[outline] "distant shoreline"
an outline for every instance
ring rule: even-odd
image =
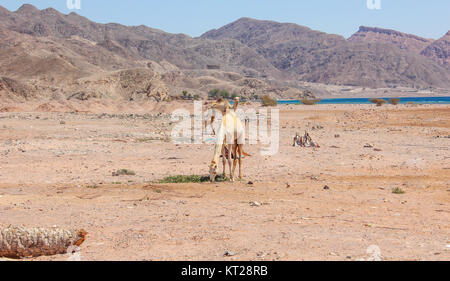
[[[366,93],[360,93],[362,92],[357,93],[353,92],[348,93],[328,94],[318,94],[315,96],[319,99],[325,99],[348,98],[410,98],[415,97],[413,98],[424,97],[430,98],[439,97],[450,97],[450,91],[444,90],[441,92],[426,93],[414,92],[402,92],[398,91],[385,93],[378,90],[373,90]]]
[[[387,101],[390,99],[399,99],[400,104],[414,103],[421,104],[450,104],[450,96],[444,96],[442,97],[438,96],[433,97],[381,97],[377,99],[383,99]],[[369,100],[373,98],[325,98],[320,100],[317,104],[371,104],[373,103]],[[297,104],[301,103],[301,100],[278,100],[278,104],[282,105],[285,104],[289,105],[290,104]]]

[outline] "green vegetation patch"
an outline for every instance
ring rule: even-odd
[[[169,176],[159,181],[159,183],[196,183],[209,182],[210,180],[209,176],[191,175],[177,175],[175,176]],[[228,178],[222,176],[224,175],[217,175],[216,178],[216,182],[223,182],[228,180]]]
[[[405,192],[405,191],[398,187],[394,188],[392,190],[393,195],[394,194],[404,194]]]

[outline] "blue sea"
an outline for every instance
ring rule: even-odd
[[[405,104],[411,102],[418,104],[450,104],[450,97],[403,97],[398,99],[400,100],[399,104]],[[370,101],[371,98],[338,98],[334,99],[323,99],[317,104],[372,104]],[[278,104],[298,104],[302,102],[299,100],[278,100]],[[381,98],[387,101],[391,98]]]

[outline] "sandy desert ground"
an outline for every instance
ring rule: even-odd
[[[213,151],[212,144],[192,145],[176,145],[167,140],[172,125],[169,113],[173,106],[163,104],[144,107],[125,104],[111,110],[107,105],[96,105],[77,111],[58,105],[9,105],[0,112],[0,227],[11,225],[75,228],[85,228],[89,233],[81,249],[81,260],[355,260],[368,259],[367,247],[377,245],[384,260],[450,260],[450,105],[401,105],[395,106],[351,105],[281,106],[281,143],[277,154],[269,157],[259,155],[260,145],[246,146],[245,150],[253,156],[244,158],[244,180],[235,182],[186,184],[158,184],[158,180],[170,175],[207,174]],[[292,136],[307,130],[321,148],[306,148],[292,147]],[[136,171],[136,176],[112,176],[113,171],[124,168]],[[30,260],[68,260],[68,254]],[[405,190],[405,194],[393,194],[392,189],[397,187]]]

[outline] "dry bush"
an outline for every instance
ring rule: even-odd
[[[377,106],[381,106],[387,102],[386,100],[382,99],[370,99],[370,103],[371,102],[377,105]]]
[[[389,104],[394,105],[398,105],[400,101],[400,99],[396,98],[393,98],[389,99]]]
[[[263,106],[276,106],[278,103],[276,99],[274,99],[267,95],[265,95],[261,98],[261,102]]]
[[[302,99],[301,102],[305,105],[314,105],[320,102],[322,100],[318,99]]]

